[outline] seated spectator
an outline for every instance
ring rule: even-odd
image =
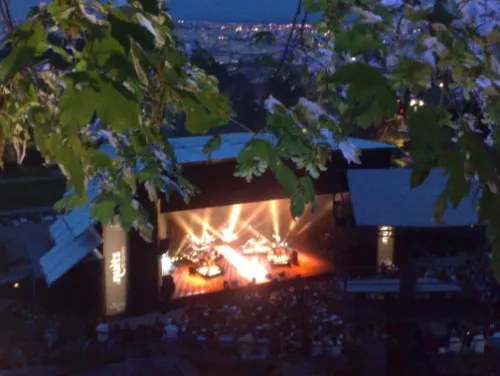
[[[256,340],[256,347],[255,349],[256,353],[256,357],[259,359],[266,359],[268,354],[269,348],[269,340],[263,336],[259,335]]]
[[[322,354],[323,352],[323,344],[320,337],[318,332],[317,332],[313,334],[311,344],[311,356],[318,356]]]
[[[450,352],[456,353],[460,353],[462,348],[462,342],[458,336],[455,333],[450,337],[449,342],[449,346],[448,348]]]
[[[479,334],[474,335],[472,339],[470,349],[475,353],[480,354],[484,353],[486,343],[484,335],[481,333],[477,333]]]
[[[243,359],[248,358],[251,353],[253,349],[253,337],[251,333],[246,333],[248,334],[243,335],[238,338],[239,350],[240,354]]]
[[[178,340],[179,336],[179,328],[176,323],[174,319],[170,319],[167,321],[167,325],[165,325],[164,329],[163,340],[169,342],[174,342]]]
[[[44,339],[47,345],[47,349],[52,349],[59,336],[59,331],[57,325],[52,324],[54,323],[49,323],[49,324],[46,329],[44,335]]]
[[[99,324],[96,326],[97,340],[100,343],[105,343],[108,341],[110,332],[110,328],[108,323],[104,320],[100,320]]]

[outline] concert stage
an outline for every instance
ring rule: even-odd
[[[237,268],[225,259],[221,259],[221,265],[225,272],[224,274],[216,277],[206,278],[198,274],[193,274],[189,272],[189,266],[185,265],[175,268],[171,274],[174,280],[176,288],[172,299],[187,297],[202,294],[217,292],[224,289],[224,283],[226,280],[230,288],[247,286],[251,281],[240,273]],[[332,271],[333,266],[331,262],[314,254],[299,251],[298,254],[299,265],[292,265],[289,267],[267,267],[266,269],[272,279],[284,280],[296,278],[298,276],[304,278],[326,274]],[[263,280],[256,280],[256,284],[272,282],[267,277]],[[280,273],[285,275],[280,277]]]
[[[199,210],[189,210],[164,214],[165,226],[168,230],[169,248],[162,256],[162,277],[167,277],[175,283],[175,291],[172,298],[180,298],[219,291],[229,288],[243,287],[252,283],[261,284],[277,280],[293,279],[299,277],[309,277],[326,274],[332,271],[331,252],[331,233],[333,226],[333,218],[331,214],[333,203],[333,195],[318,196],[318,210],[307,210],[302,217],[295,220],[290,216],[290,201],[286,199],[208,208]],[[208,270],[221,271],[217,275],[205,273]]]

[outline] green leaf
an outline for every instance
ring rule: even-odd
[[[203,149],[203,153],[208,155],[210,156],[212,152],[217,150],[220,149],[222,143],[222,139],[219,133],[210,138],[204,146]]]
[[[139,172],[137,176],[137,180],[142,183],[146,181],[156,180],[156,179],[160,177],[161,172],[157,167],[150,164],[144,168]]]
[[[399,86],[408,86],[413,92],[417,93],[426,91],[433,75],[433,67],[428,64],[412,58],[410,57],[404,57],[399,60],[399,66],[388,76],[396,81]]]
[[[120,223],[125,230],[129,230],[132,229],[134,222],[137,220],[139,212],[132,204],[129,200],[129,202],[121,201],[118,206],[118,212],[120,220]]]
[[[54,209],[58,212],[68,212],[74,209],[78,208],[82,208],[88,204],[88,198],[79,196],[76,194],[68,194],[62,198],[55,204]]]
[[[286,195],[291,197],[296,192],[297,188],[297,179],[294,172],[289,167],[284,164],[279,164],[276,169],[276,176]]]
[[[76,89],[76,86],[69,81],[61,97],[60,104],[60,115],[59,119],[62,125],[72,133],[77,131],[90,122],[95,113],[95,103],[98,99],[97,94],[92,90],[85,90],[85,92]]]
[[[427,18],[430,22],[442,24],[446,26],[450,26],[455,19],[455,16],[448,11],[441,2],[436,2],[434,6],[433,12],[429,14]]]
[[[463,157],[457,149],[448,149],[441,160],[443,162],[448,174],[448,178],[445,189],[445,195],[455,209],[460,204],[463,198],[467,197],[470,193],[470,183],[466,178],[466,174]]]
[[[433,212],[433,218],[436,223],[440,224],[444,224],[444,215],[447,208],[447,200],[445,195],[444,194],[440,194],[437,199],[434,205]]]
[[[241,164],[247,164],[257,159],[265,161],[269,164],[270,168],[274,170],[278,166],[279,162],[279,154],[272,143],[264,139],[258,138],[254,138],[246,144],[237,157],[237,161]]]
[[[129,169],[127,168],[122,168],[121,180],[126,184],[126,186],[130,189],[131,193],[135,194],[137,189],[137,182],[135,174]]]
[[[145,11],[154,15],[158,15],[160,9],[159,8],[159,1],[157,0],[139,0],[140,3]]]
[[[386,49],[386,47],[382,42],[380,38],[375,38],[370,35],[369,27],[366,25],[356,25],[350,29],[346,29],[338,33],[335,38],[335,51],[339,53],[345,51],[349,52],[353,57],[367,52],[376,51],[382,51]]]
[[[342,66],[336,70],[332,77],[333,81],[337,83],[361,85],[364,81],[366,87],[378,87],[385,79],[381,70],[368,64],[361,62],[354,62]]]
[[[94,203],[91,208],[91,216],[95,219],[104,224],[108,224],[113,221],[116,213],[116,203],[111,200],[105,200],[100,202]]]
[[[101,121],[107,124],[116,131],[126,131],[131,129],[135,129],[139,126],[140,112],[139,103],[134,98],[131,92],[120,83],[101,77],[101,83],[99,92],[99,102],[96,103],[97,107],[97,114]]]
[[[306,202],[304,198],[300,193],[300,192],[296,191],[292,196],[290,200],[290,210],[293,218],[296,218],[301,216],[305,210]]]
[[[76,130],[89,123],[95,111],[102,122],[108,125],[115,131],[124,131],[138,128],[139,123],[140,113],[139,104],[130,91],[124,87],[122,83],[115,82],[95,72],[90,71],[87,78],[80,74],[69,74],[66,78],[66,88],[63,93],[61,100],[61,123],[67,128]],[[76,89],[77,85],[84,85],[83,89]]]
[[[496,218],[500,213],[500,197],[490,192],[489,190],[483,189],[481,196],[479,200],[478,207],[479,216],[481,221],[491,223],[492,219],[494,222]],[[489,241],[494,240],[493,238],[490,239],[488,238]]]
[[[47,39],[47,35],[43,23],[39,21],[28,21],[23,24],[13,31],[8,39],[12,44],[12,49],[6,56],[0,60],[0,80],[3,81],[11,77],[22,70],[33,65],[36,59],[48,50],[49,46]]]
[[[306,202],[310,202],[314,208],[317,205],[316,194],[313,182],[311,178],[307,176],[299,178],[299,182],[302,192],[302,194]]]
[[[343,109],[342,117],[346,123],[356,123],[365,128],[371,127],[374,122],[379,121],[384,117],[393,116],[397,109],[396,96],[380,69],[373,67],[368,64],[361,62],[357,62],[344,65],[337,70],[332,77],[334,83],[348,85],[347,94],[347,107]]]
[[[434,158],[438,155],[449,140],[449,136],[441,125],[441,120],[444,110],[427,104],[426,106],[419,108],[418,111],[410,112],[408,116],[408,127],[413,149],[417,151],[422,151],[424,157],[428,160]]]
[[[107,170],[109,170],[113,168],[113,160],[107,153],[97,150],[91,150],[89,153],[90,155],[92,166],[97,169],[103,168]]]
[[[113,72],[113,70],[122,71],[125,67],[129,73],[133,70],[130,67],[130,62],[127,58],[127,50],[114,36],[110,30],[106,30],[99,38],[95,38],[92,43],[87,43],[85,46],[84,53],[93,57],[92,62],[95,63],[109,73]],[[121,79],[125,79],[122,75]]]
[[[314,13],[322,11],[325,9],[328,3],[327,0],[304,0],[304,6],[305,10],[309,13]]]
[[[147,51],[155,51],[155,45],[154,36],[145,28],[138,23],[137,17],[141,15],[148,19],[150,18],[134,7],[127,6],[113,9],[108,16],[108,19],[111,26],[111,36],[128,51],[130,47],[130,40],[134,40]],[[162,35],[162,32],[157,28],[155,23],[151,22],[157,33]]]
[[[193,103],[190,107],[186,109],[186,129],[192,134],[205,134],[210,128],[206,122],[208,115],[208,113],[201,105]]]
[[[135,41],[131,40],[130,57],[132,61],[133,65],[139,81],[144,87],[148,87],[148,78],[145,70],[142,64],[142,60],[144,57],[145,53],[140,45],[138,45]]]
[[[72,138],[70,142],[58,145],[56,150],[53,151],[57,162],[67,176],[71,184],[75,189],[76,194],[82,197],[86,196],[85,177],[85,171],[79,153],[81,146],[77,146],[79,142]]]
[[[48,13],[52,16],[57,20],[62,19],[62,20],[67,19],[70,14],[78,8],[74,5],[72,5],[66,0],[54,0],[49,3],[47,9]]]
[[[412,170],[411,181],[411,188],[413,189],[417,187],[423,183],[427,178],[431,172],[431,168],[429,167],[424,167],[417,165],[415,165]]]

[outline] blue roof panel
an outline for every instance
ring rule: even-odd
[[[397,169],[348,170],[348,178],[350,193],[356,224],[362,226],[380,226],[384,225],[398,227],[458,227],[474,225],[478,223],[478,217],[475,207],[473,194],[465,198],[459,206],[454,210],[450,204],[444,214],[444,224],[438,224],[433,221],[433,210],[436,200],[445,187],[447,177],[439,170],[432,171],[426,181],[418,187],[411,189],[411,168],[401,168]]]
[[[220,149],[213,152],[210,158],[203,152],[204,145],[210,140],[211,136],[198,136],[190,137],[170,138],[169,141],[173,146],[177,156],[179,163],[191,163],[230,159],[236,158],[246,143],[250,141],[255,135],[251,133],[229,133],[221,135],[222,141]],[[352,144],[362,150],[377,149],[395,149],[396,146],[373,141],[351,138],[350,140]],[[329,140],[333,151],[339,150],[338,145],[331,137]],[[273,140],[271,134],[260,134],[257,137]]]
[[[53,248],[40,258],[40,265],[49,287],[53,283],[74,266],[81,261],[103,242],[101,237],[94,228],[88,228],[87,230],[68,243],[56,244]]]

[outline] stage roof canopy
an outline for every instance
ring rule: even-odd
[[[478,221],[478,216],[475,208],[473,194],[465,198],[457,208],[453,209],[450,204],[445,212],[443,225],[433,222],[433,213],[434,203],[445,186],[447,179],[439,170],[432,171],[426,181],[421,185],[411,190],[411,181],[412,168],[394,168],[396,169],[348,170],[348,180],[350,193],[356,225],[363,226],[426,227],[458,227],[476,225]]]
[[[236,158],[239,153],[243,148],[245,144],[251,140],[255,135],[251,133],[229,133],[220,135],[222,139],[221,147],[217,150],[213,152],[209,159],[207,154],[203,152],[203,148],[212,136],[198,136],[190,137],[170,138],[169,141],[174,147],[179,163],[192,163],[232,159]],[[392,149],[397,148],[393,145],[355,138],[350,139],[352,144],[362,150],[379,149]],[[339,150],[338,145],[331,137],[328,141],[331,144],[333,152]],[[261,134],[256,137],[272,140],[271,134]]]

